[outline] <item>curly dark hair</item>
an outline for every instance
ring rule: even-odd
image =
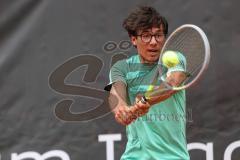
[[[162,24],[163,26],[165,36],[168,32],[168,24],[167,20],[156,11],[153,7],[147,6],[140,6],[137,8],[129,14],[127,18],[124,20],[122,25],[127,31],[130,37],[131,36],[136,36],[138,31],[148,29],[154,27],[160,27]]]

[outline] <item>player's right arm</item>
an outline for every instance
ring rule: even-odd
[[[118,81],[114,83],[113,83],[110,91],[110,95],[108,100],[112,111],[113,111],[115,118],[117,122],[123,125],[128,125],[130,122],[128,118],[126,117],[129,116],[131,114],[126,102],[127,97],[126,86],[123,82],[119,81]]]

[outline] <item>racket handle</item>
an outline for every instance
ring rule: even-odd
[[[147,102],[147,100],[145,96],[142,96],[140,101],[142,102],[140,103],[146,104]]]

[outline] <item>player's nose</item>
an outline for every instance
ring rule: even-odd
[[[150,44],[157,44],[157,42],[155,36],[152,36],[151,41],[150,39]]]

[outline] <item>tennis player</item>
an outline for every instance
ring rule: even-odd
[[[116,121],[125,126],[128,140],[125,151],[120,160],[189,160],[189,155],[187,149],[186,137],[185,130],[186,126],[185,111],[185,91],[171,92],[165,93],[146,103],[139,103],[140,96],[146,91],[157,70],[157,63],[168,32],[168,24],[165,18],[158,13],[154,8],[147,6],[141,6],[132,11],[124,21],[123,26],[127,31],[131,41],[137,50],[137,54],[127,59],[121,60],[114,64],[110,71],[110,84],[104,88],[110,91],[109,103],[112,108],[115,115]],[[170,85],[179,85],[185,75],[184,73],[187,64],[181,63],[180,64],[167,70],[165,76],[159,78],[165,78]],[[113,102],[113,96],[118,98],[118,103]],[[158,85],[161,85],[159,79]]]

